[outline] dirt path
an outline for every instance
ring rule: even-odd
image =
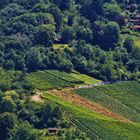
[[[59,91],[56,90],[54,90],[49,94],[55,94],[53,95],[58,96],[67,101],[74,104],[79,105],[86,108],[91,109],[91,110],[103,115],[117,120],[123,122],[132,122],[126,118],[123,117],[119,115],[114,113],[106,108],[102,106],[101,105],[91,101],[76,94],[72,94],[71,91],[70,91],[67,89]]]
[[[112,118],[121,122],[132,122],[126,118],[123,117],[115,113],[114,113],[106,108],[97,103],[96,103],[85,98],[80,96],[81,95],[73,94],[72,91],[73,89],[77,89],[77,87],[73,88],[69,87],[65,88],[61,89],[63,90],[55,90],[57,89],[51,90],[50,89],[49,94],[54,94],[54,95],[59,97],[69,102],[89,109],[105,116]],[[42,98],[41,99],[41,94],[43,94],[43,92],[36,92],[36,93],[33,97],[32,95],[32,100],[36,102],[44,102]]]
[[[36,92],[36,94],[32,96],[32,100],[36,102],[44,102],[42,98],[41,99],[41,94],[43,93],[40,92]]]

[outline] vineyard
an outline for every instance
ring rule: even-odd
[[[70,83],[75,83],[73,84],[77,83],[75,84],[80,84],[84,83],[84,81],[80,79],[74,78],[76,77],[71,76],[72,74],[71,73],[67,73],[62,71],[62,72],[55,70],[46,70],[45,72],[50,74],[60,79]]]
[[[74,71],[69,75],[79,80],[85,81],[83,82],[86,84],[94,84],[100,82],[100,80],[94,78],[87,75],[78,73]]]
[[[91,77],[87,76],[83,74],[71,72],[72,73],[67,73],[62,71],[52,70],[46,70],[44,71],[39,71],[31,73],[26,76],[28,81],[33,84],[36,88],[37,89],[41,90],[45,90],[57,88],[68,87],[73,86],[77,84],[92,83],[94,83],[100,80],[97,80]]]
[[[80,130],[84,132],[92,139],[97,140],[101,139],[102,140],[134,140],[132,139],[139,140],[140,138],[140,108],[140,102],[139,104],[140,96],[140,85],[137,81],[125,82],[117,83],[99,86],[93,88],[83,89],[63,88],[68,86],[72,86],[76,84],[80,85],[81,84],[87,84],[99,82],[100,81],[90,77],[76,72],[75,71],[70,73],[62,72],[55,70],[48,70],[46,71],[39,71],[28,74],[27,77],[38,89],[52,89],[56,88],[57,89],[61,88],[61,90],[53,90],[45,91],[40,94],[40,100],[49,101],[60,105],[65,113],[65,116],[71,121],[72,125],[76,126]]]
[[[59,97],[54,95],[55,94],[45,94],[45,92],[42,96],[44,99],[49,100],[58,104],[62,106],[62,107],[65,111],[67,116],[71,121],[74,124],[81,130],[87,133],[90,138],[93,139],[93,138],[96,140],[100,139],[107,140],[133,140],[131,139],[139,140],[140,138],[139,133],[140,135],[140,125],[135,123],[125,123],[117,121],[114,120],[103,115],[97,113],[88,109],[89,108],[82,107],[72,103],[66,101]]]
[[[80,89],[74,90],[74,92],[82,96],[100,104],[116,113],[129,119],[136,122],[140,122],[140,84],[136,82],[126,82],[122,83],[119,83],[107,85],[95,87],[90,89]]]
[[[43,71],[37,71],[39,72],[35,72],[27,75],[27,79],[34,85],[35,85],[36,88],[42,90],[57,88],[71,86],[74,84],[69,82],[68,82],[61,79],[53,75]]]

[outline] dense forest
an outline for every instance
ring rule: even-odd
[[[0,80],[0,140],[39,140],[43,134],[43,129],[51,127],[63,128],[57,135],[67,140],[84,140],[88,139],[88,136],[74,126],[72,127],[71,121],[65,116],[64,108],[55,103],[49,102],[42,104],[37,104],[30,101],[30,96],[35,93],[36,87],[27,80],[27,74],[34,73],[39,70],[41,71],[48,70],[57,70],[69,73],[72,71],[76,71],[104,81],[116,81],[120,80],[124,81],[131,80],[139,80],[140,76],[140,23],[140,0],[0,0],[0,75],[3,80]],[[61,79],[64,83],[66,83],[66,79]]]
[[[38,70],[49,69],[57,69],[67,71],[74,69],[80,72],[89,74],[90,75],[103,80],[110,80],[123,79],[123,80],[139,78],[140,62],[139,64],[140,56],[140,51],[139,47],[135,47],[134,38],[139,36],[139,33],[135,30],[131,29],[128,25],[129,20],[134,14],[138,14],[140,9],[138,5],[139,1],[131,0],[129,2],[126,0],[64,0],[66,1],[58,0],[1,0],[0,5],[0,66],[5,69],[27,71],[29,72]],[[128,9],[127,7],[133,5]]]

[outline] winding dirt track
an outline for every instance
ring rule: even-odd
[[[76,105],[78,105],[82,107],[87,108],[98,113],[111,118],[117,120],[121,122],[132,122],[126,118],[123,117],[111,111],[97,103],[91,101],[85,98],[80,96],[80,95],[74,94],[73,95],[72,90],[76,88],[65,88],[61,90],[53,90],[49,91],[48,95],[49,94],[52,94],[61,98],[68,102],[72,103]],[[32,95],[32,100],[36,102],[44,102],[42,98],[41,99],[41,94],[43,94],[43,92],[37,92],[33,97]]]

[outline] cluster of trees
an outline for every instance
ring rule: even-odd
[[[86,140],[86,135],[80,131],[79,132],[76,128],[72,129],[72,126],[70,121],[65,117],[63,112],[60,106],[55,104],[51,102],[44,103],[39,105],[35,103],[30,100],[30,95],[34,94],[33,93],[34,88],[30,85],[27,82],[25,86],[25,81],[17,79],[18,80],[14,81],[11,87],[8,91],[4,88],[2,88],[6,90],[0,91],[0,136],[1,140],[16,140],[14,139],[21,140],[41,140],[44,136],[46,137],[50,135],[47,131],[45,136],[43,132],[38,130],[42,130],[46,129],[46,130],[50,127],[55,128],[59,128],[58,133],[57,131],[57,136],[62,138],[63,139],[71,139],[75,138],[79,139]]]
[[[140,49],[135,47],[132,38],[128,37],[122,42],[121,33],[126,23],[126,16],[124,11],[127,0],[64,0],[66,1],[58,0],[2,0],[0,4],[0,66],[5,69],[27,71],[34,71],[40,69],[57,69],[66,71],[70,71],[71,69],[75,69],[81,72],[89,74],[105,80],[127,79],[130,77],[130,73],[136,73],[140,71],[139,57],[140,57],[139,53]],[[58,52],[53,49],[53,44],[69,44],[70,49],[66,48],[63,52]],[[129,4],[138,2],[132,0]]]

